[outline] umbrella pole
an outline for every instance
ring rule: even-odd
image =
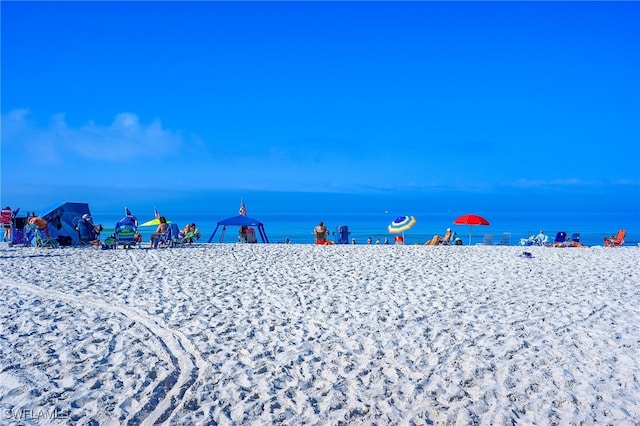
[[[469,235],[469,246],[471,245],[472,237],[472,227],[473,226],[469,225],[470,230]]]

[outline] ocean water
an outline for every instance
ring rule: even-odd
[[[245,201],[248,216],[262,222],[270,243],[280,243],[287,239],[294,244],[312,244],[314,240],[312,230],[322,220],[333,233],[338,226],[348,226],[352,238],[359,244],[366,244],[368,238],[383,242],[387,237],[391,242],[394,236],[387,231],[387,226],[398,216],[410,214],[417,218],[417,224],[403,235],[407,244],[424,243],[437,234],[442,236],[449,227],[467,246],[471,232],[471,244],[481,243],[485,234],[492,234],[494,243],[499,242],[503,233],[510,233],[512,245],[542,230],[553,240],[557,232],[580,233],[581,241],[586,245],[603,245],[603,237],[614,235],[620,228],[627,231],[626,246],[636,246],[640,239],[640,198],[638,193],[632,190],[619,197],[615,207],[609,203],[610,194],[580,194],[569,199],[564,194],[542,193],[532,199],[531,194],[507,193],[494,194],[463,192],[398,192],[367,194],[304,193],[257,191],[234,191],[228,190],[159,194],[155,191],[130,194],[101,194],[93,199],[69,200],[88,203],[95,223],[104,225],[103,240],[111,233],[117,221],[123,217],[126,205],[141,223],[154,218],[154,208],[182,228],[188,223],[196,223],[202,234],[200,242],[207,242],[220,220],[238,215],[241,198]],[[480,214],[490,222],[490,226],[462,226],[453,224],[454,218],[467,213]],[[238,228],[230,227],[221,242],[236,243]],[[140,227],[143,239],[146,243],[156,227]],[[30,208],[25,201],[21,212],[33,211],[44,213],[40,207]],[[220,228],[212,242],[219,242],[222,233]]]
[[[485,234],[492,234],[494,243],[499,242],[503,233],[511,233],[511,245],[517,245],[521,238],[526,238],[543,230],[552,241],[558,231],[565,231],[570,237],[573,232],[580,233],[581,241],[586,245],[602,245],[604,237],[615,234],[620,229],[627,229],[626,245],[636,245],[640,240],[640,221],[637,215],[629,213],[609,213],[605,215],[598,213],[576,215],[569,213],[528,214],[520,213],[483,212],[482,216],[490,222],[490,226],[476,226],[454,225],[453,221],[458,214],[447,213],[411,212],[417,219],[416,225],[404,233],[406,244],[424,243],[429,240],[436,234],[443,235],[448,227],[467,245],[471,233],[471,244],[481,243]],[[394,235],[387,232],[387,227],[397,215],[384,211],[349,213],[290,213],[286,211],[272,212],[257,213],[247,215],[262,222],[270,243],[282,243],[287,239],[294,244],[312,244],[314,240],[312,231],[319,221],[323,221],[334,235],[338,226],[348,226],[350,235],[358,244],[366,244],[369,237],[374,243],[378,238],[382,243],[387,237],[391,243]],[[237,215],[237,211],[232,210],[227,212],[197,212],[193,213],[162,211],[163,215],[183,228],[188,223],[196,223],[201,232],[202,236],[199,242],[207,242],[220,220]],[[94,212],[94,223],[101,223],[105,228],[101,237],[106,237],[123,214]],[[220,226],[212,242],[236,243],[238,227],[228,227],[222,240],[222,228]],[[148,242],[151,234],[155,231],[155,227],[139,227],[144,241]],[[134,211],[141,223],[153,218],[153,214],[143,215]]]

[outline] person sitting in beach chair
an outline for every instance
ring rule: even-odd
[[[77,222],[75,228],[78,234],[78,246],[87,245],[100,246],[100,233],[103,229],[102,225],[95,225],[90,215],[85,213]]]
[[[572,234],[569,244],[569,247],[584,247],[580,240],[580,233],[576,233],[578,232]]]
[[[548,236],[544,234],[543,230],[540,230],[540,231],[533,240],[534,241],[534,245],[543,246],[549,245],[548,244]]]
[[[183,239],[182,245],[187,243],[191,245],[194,241],[194,239],[197,240],[200,238],[201,234],[195,223],[190,223],[192,224],[187,224],[183,230],[178,233],[178,238]]]
[[[566,232],[562,231],[558,232],[554,240],[553,247],[567,247],[567,236]]]
[[[447,229],[444,236],[442,238],[438,235],[434,235],[434,237],[430,240],[425,243],[425,245],[450,245],[452,241],[452,233],[451,228],[447,228]]]
[[[165,246],[168,246],[169,244],[170,229],[166,219],[164,216],[160,216],[158,219],[160,223],[156,229],[155,233],[151,235],[150,240],[150,248],[157,248],[160,243]]]
[[[424,245],[434,246],[440,244],[441,238],[440,236],[436,234],[436,235],[433,236],[433,238],[425,242]]]
[[[196,223],[191,223],[190,231],[186,234],[185,238],[186,238],[188,243],[190,244],[194,242],[194,239],[198,241],[201,235],[200,230],[197,228]]]
[[[626,230],[622,229],[618,231],[618,232],[615,236],[605,237],[604,240],[604,246],[607,247],[616,247],[623,246],[624,244],[624,239],[626,235]]]
[[[126,248],[130,248],[135,246],[141,242],[141,238],[137,228],[138,224],[137,219],[135,216],[128,214],[116,224],[114,235],[115,239],[115,247],[121,245]]]
[[[246,242],[249,243],[257,243],[257,237],[256,239],[255,229],[251,228],[248,228],[246,231]]]

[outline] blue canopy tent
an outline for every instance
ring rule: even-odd
[[[78,233],[75,228],[78,222],[81,218],[83,214],[91,215],[88,203],[66,202],[60,205],[51,207],[45,210],[41,215],[49,224],[49,229],[51,237],[66,236],[71,237],[74,245],[78,244]]]
[[[218,222],[216,227],[210,237],[207,243],[211,243],[219,227],[222,226],[221,236],[219,241],[222,242],[227,228],[229,226],[253,226],[257,228],[261,239],[263,243],[269,243],[267,236],[264,229],[264,225],[260,221],[243,215],[238,215],[240,216],[231,217]]]

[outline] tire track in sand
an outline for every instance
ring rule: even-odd
[[[202,383],[202,379],[207,366],[195,347],[181,332],[171,329],[157,319],[138,309],[98,299],[93,294],[89,297],[81,295],[72,295],[53,289],[46,289],[26,282],[20,283],[9,281],[3,278],[3,286],[12,287],[19,291],[24,291],[45,299],[54,299],[68,303],[73,303],[123,315],[132,321],[142,325],[161,342],[163,348],[168,354],[175,371],[159,382],[155,387],[151,395],[147,397],[147,401],[141,401],[142,407],[139,411],[127,417],[127,424],[146,424],[153,425],[167,422],[171,415],[179,410],[184,404],[183,398],[186,392],[198,382]],[[144,271],[130,253],[131,261],[139,271]]]

